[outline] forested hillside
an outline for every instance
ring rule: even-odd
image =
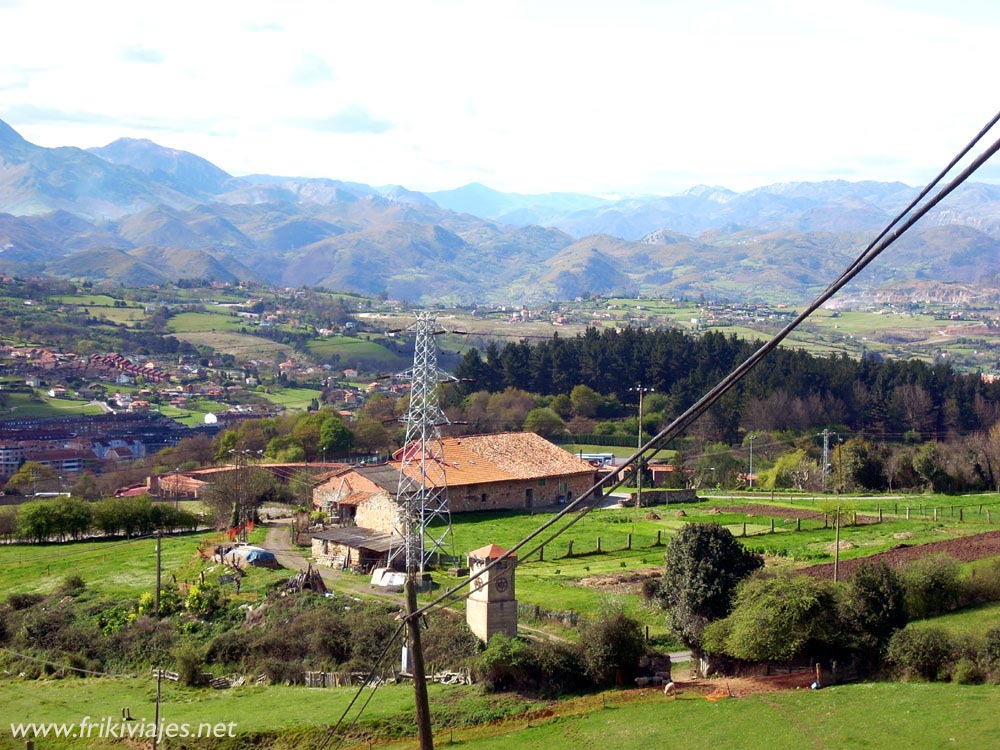
[[[919,361],[880,361],[869,356],[858,361],[845,356],[819,357],[797,349],[778,349],[762,362],[755,371],[699,421],[699,429],[712,439],[738,443],[742,431],[799,431],[837,427],[875,437],[927,440],[990,429],[1000,415],[1000,384],[988,382],[979,376],[958,374],[948,364],[929,364]],[[569,393],[581,384],[623,403],[636,403],[638,385],[667,397],[663,416],[670,419],[685,409],[754,351],[759,344],[715,332],[696,337],[676,330],[647,331],[635,328],[592,330],[574,338],[555,337],[539,343],[515,342],[468,351],[456,371],[457,377],[470,380],[461,386],[466,394],[478,391],[498,392],[511,388],[551,397]]]

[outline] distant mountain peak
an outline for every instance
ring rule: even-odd
[[[11,144],[20,144],[27,143],[23,137],[7,123],[0,119],[0,144],[4,145]]]
[[[173,187],[187,194],[217,194],[225,190],[232,178],[229,174],[204,158],[183,150],[163,146],[147,139],[120,138],[105,146],[87,149],[89,152],[113,164],[131,167],[149,175],[164,174],[173,180]]]

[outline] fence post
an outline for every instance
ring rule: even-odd
[[[908,505],[905,510],[905,517],[908,522],[910,519],[910,509]]]
[[[878,511],[878,522],[881,523],[883,522],[883,512],[881,508],[879,506]]]
[[[742,536],[745,537],[747,536],[746,527],[746,522],[743,522],[742,527]]]
[[[544,545],[539,546],[539,562],[544,562]]]
[[[601,538],[602,537],[598,536],[596,542],[596,550],[599,554],[602,550],[601,545]]]
[[[938,520],[938,509],[936,506],[933,510],[933,520],[936,521]]]
[[[660,546],[661,544],[661,530],[657,530],[656,542],[656,546]]]
[[[566,557],[572,557],[573,555],[573,540],[569,540],[567,550]]]
[[[801,518],[797,518],[796,521],[796,531],[801,531]]]
[[[627,544],[626,549],[631,551],[632,547],[632,533],[628,533],[627,536]]]
[[[961,506],[959,509],[959,520],[961,523],[964,519],[964,514],[963,512],[964,510]]]
[[[775,528],[775,523],[773,517],[770,521],[770,533],[774,534]]]
[[[986,511],[986,520],[988,524],[991,523],[990,515],[990,511],[988,508]]]

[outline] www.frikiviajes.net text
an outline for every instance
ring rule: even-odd
[[[102,739],[162,739],[185,738],[191,739],[235,737],[237,722],[196,723],[160,721],[159,726],[154,722],[144,718],[130,719],[112,716],[102,717],[95,719],[85,715],[79,722],[47,723],[10,723],[10,730],[14,739],[32,740],[49,737],[56,738],[83,739],[91,738]]]

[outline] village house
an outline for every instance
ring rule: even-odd
[[[455,437],[442,439],[442,456],[427,474],[428,482],[443,482],[447,484],[450,513],[489,510],[524,510],[567,503],[588,491],[595,483],[595,470],[593,466],[535,434],[524,432]],[[399,510],[396,500],[402,454],[400,449],[387,464],[346,468],[328,475],[313,487],[313,504],[316,509],[326,512],[341,526],[356,528],[362,535],[357,539],[341,540],[342,533],[336,529],[314,536],[314,555],[318,561],[361,559],[360,547],[341,549],[348,541],[367,544],[366,550],[375,551],[388,543],[387,537],[398,526]],[[407,463],[408,476],[420,479],[419,461]]]

